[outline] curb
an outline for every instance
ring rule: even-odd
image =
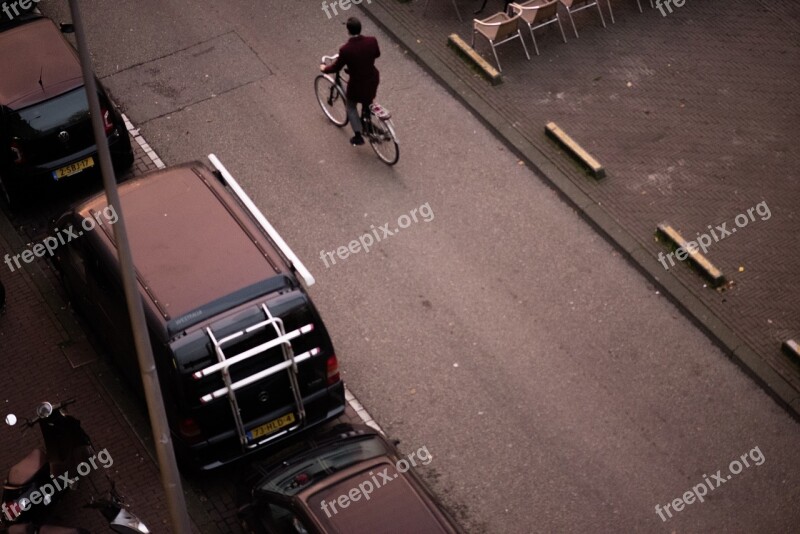
[[[725,285],[727,281],[723,273],[708,260],[703,253],[697,251],[698,247],[696,242],[687,242],[677,230],[667,222],[657,224],[656,235],[660,236],[667,240],[675,251],[675,255],[679,261],[690,260],[693,265],[702,273],[711,284],[715,288]],[[667,257],[674,266],[670,257],[672,252]],[[666,260],[662,265],[666,266]]]
[[[780,405],[786,409],[795,419],[800,420],[800,393],[752,350],[734,331],[721,320],[697,297],[690,292],[674,275],[666,274],[658,262],[631,233],[626,230],[598,204],[576,186],[557,164],[535,147],[530,140],[502,118],[489,103],[471,88],[445,63],[423,46],[417,43],[417,37],[411,32],[379,3],[374,2],[368,5],[362,3],[359,7],[371,20],[405,48],[418,64],[460,102],[481,122],[515,153],[528,163],[558,192],[559,196],[578,211],[584,219],[622,253],[632,264],[717,345],[721,348]]]
[[[576,141],[553,122],[548,122],[545,127],[545,133],[565,150],[582,164],[596,179],[600,179],[606,176],[606,172],[603,166]]]
[[[485,60],[469,45],[457,34],[453,33],[448,38],[448,45],[458,54],[463,57],[473,66],[494,86],[502,83],[502,77],[499,71],[495,69]]]

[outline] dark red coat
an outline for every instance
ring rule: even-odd
[[[374,65],[375,59],[381,56],[377,40],[373,37],[360,35],[351,37],[340,49],[337,61],[326,68],[324,72],[328,73],[337,72],[346,66],[349,73],[349,79],[346,95],[349,100],[365,104],[372,103],[376,95],[379,82],[379,71]]]

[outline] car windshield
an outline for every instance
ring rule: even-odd
[[[281,471],[275,476],[260,486],[260,490],[280,493],[289,496],[293,496],[306,487],[330,475],[357,463],[379,456],[387,454],[386,448],[378,438],[374,437],[353,439],[343,442],[338,442],[319,450]]]
[[[89,111],[87,97],[84,88],[80,87],[57,97],[16,111],[11,116],[11,124],[15,134],[20,137],[27,138],[46,133],[51,130],[79,122],[89,117]]]

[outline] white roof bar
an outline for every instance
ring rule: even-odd
[[[290,367],[295,363],[300,363],[320,353],[320,348],[313,348],[311,350],[296,356],[292,359],[284,361],[269,368],[263,370],[246,378],[231,384],[230,390],[235,391],[261,379],[281,371]],[[201,402],[205,404],[215,399],[225,396],[229,391],[228,387],[224,387],[201,397]]]
[[[248,196],[233,177],[214,154],[209,154],[208,159],[220,173],[226,182],[249,211],[262,227],[288,260],[292,266],[303,279],[307,287],[315,283],[314,277],[279,234]]]
[[[281,322],[282,324],[282,319],[273,317],[273,318],[260,322],[243,330],[237,332],[219,340],[218,343],[220,346],[225,344],[232,340],[237,338],[245,334],[264,327],[268,325],[277,322]]]
[[[274,347],[290,341],[313,330],[313,322],[278,337],[267,342],[252,348],[235,356],[231,357],[193,373],[193,378],[200,379],[213,373],[256,355],[264,352]],[[210,328],[205,329],[210,332]],[[218,341],[218,346],[222,345]]]

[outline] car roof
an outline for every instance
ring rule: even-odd
[[[45,18],[37,18],[30,21],[0,32],[0,83],[0,104],[15,110],[52,98],[77,87],[83,85],[81,65],[74,50],[64,38],[52,20]],[[38,84],[41,76],[42,85]]]
[[[127,230],[140,287],[164,322],[183,316],[221,298],[254,286],[260,286],[263,281],[288,272],[288,266],[252,220],[208,168],[200,162],[193,162],[150,173],[118,185]],[[112,226],[105,223],[90,233],[91,239],[115,257],[116,253]],[[105,195],[101,194],[78,206],[75,210],[84,220],[107,207]]]
[[[440,533],[447,534],[455,531],[443,523],[442,515],[435,510],[435,505],[418,486],[410,474],[399,472],[389,457],[379,457],[377,462],[369,461],[358,464],[361,468],[354,472],[347,470],[332,476],[325,487],[308,496],[303,496],[309,512],[324,528],[324,532],[354,534],[372,534],[378,532],[422,532],[431,534]],[[350,494],[354,491],[358,498],[349,502],[344,509],[337,502],[340,496]],[[367,483],[374,488],[368,493],[369,500],[364,498],[368,488]],[[327,505],[327,512],[323,507],[323,500]]]

